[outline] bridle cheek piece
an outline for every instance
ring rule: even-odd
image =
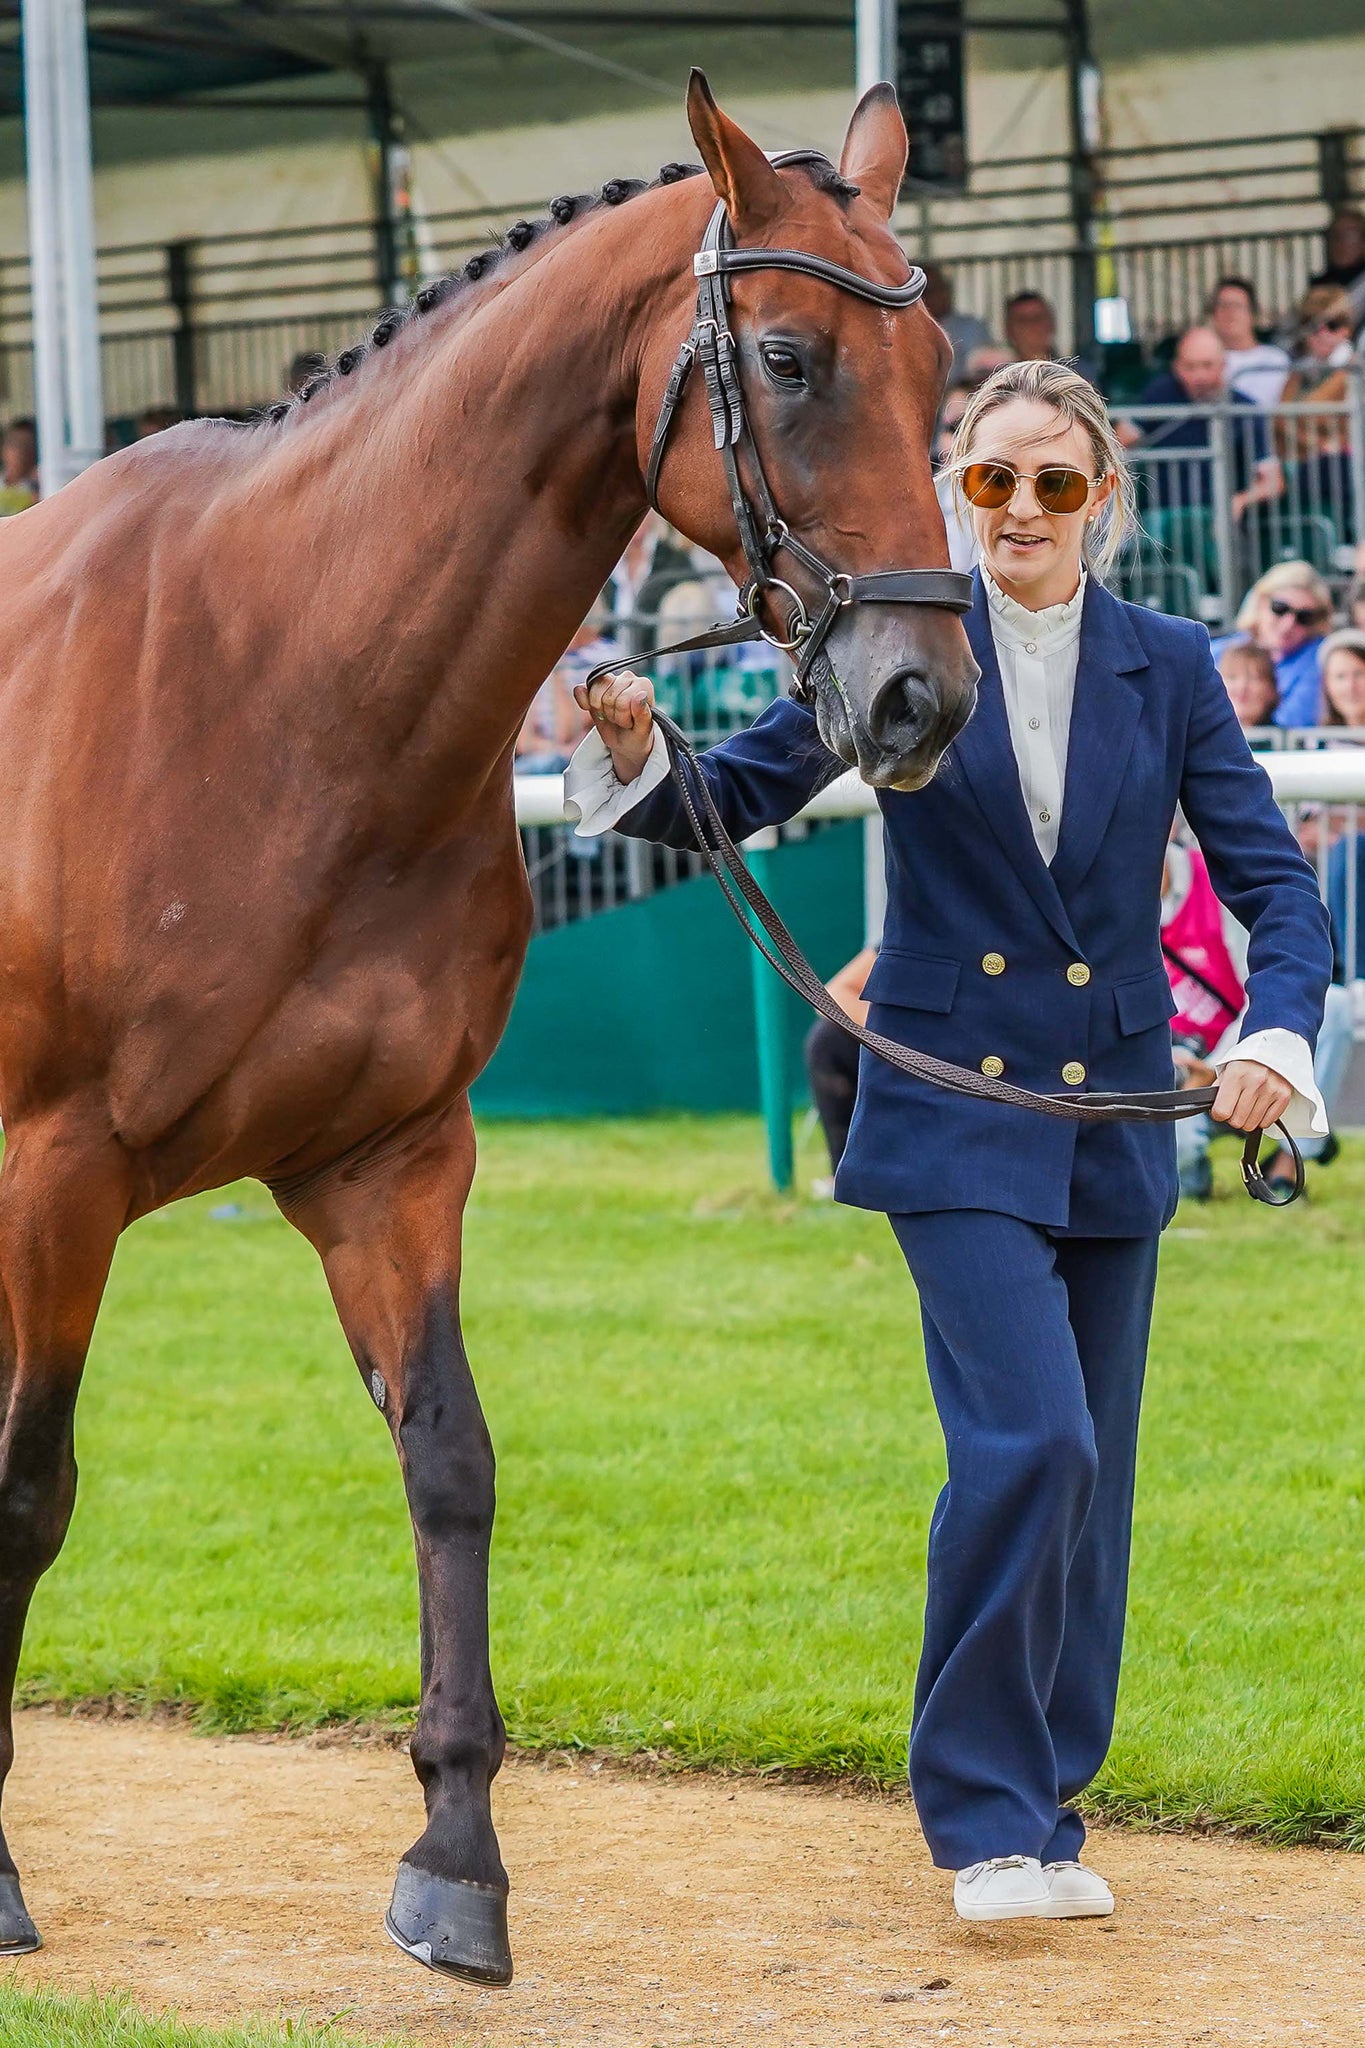
[[[796,674],[791,694],[799,701],[812,702],[817,675],[844,691],[827,659],[815,667],[841,610],[860,602],[921,605],[966,614],[973,605],[971,578],[950,570],[903,569],[856,575],[839,571],[793,534],[777,509],[746,412],[735,339],[730,322],[732,276],[770,269],[801,274],[888,309],[909,308],[922,300],[927,281],[923,269],[912,267],[905,284],[884,285],[799,248],[737,248],[723,202],[714,209],[693,264],[698,289],[694,322],[675,359],[663,395],[645,470],[647,500],[657,511],[659,476],[674,419],[694,368],[700,367],[711,417],[714,446],[722,458],[736,528],[749,571],[734,620],[655,652],[665,654],[696,651],[763,639],[792,656]],[[793,584],[774,573],[774,561],[785,554],[813,580],[819,596],[809,605]],[[786,639],[763,623],[763,598],[781,599],[786,614]],[[826,161],[819,151],[801,150],[773,157],[774,167]],[[629,660],[599,665],[587,680],[629,666]],[[741,466],[741,451],[752,481],[747,489]]]
[[[860,602],[923,605],[965,615],[973,606],[973,581],[957,571],[910,569],[855,575],[836,570],[790,531],[777,510],[747,418],[730,317],[730,276],[768,268],[812,276],[885,308],[906,308],[919,302],[927,286],[924,270],[913,266],[905,284],[888,287],[801,249],[736,248],[724,204],[713,211],[693,268],[699,284],[694,324],[674,360],[653,436],[644,479],[649,502],[658,511],[658,479],[673,419],[694,367],[701,366],[712,422],[714,444],[722,459],[738,534],[750,572],[734,620],[654,651],[653,657],[711,649],[763,639],[794,657],[793,698],[810,703],[817,679],[832,684],[849,708],[842,684],[822,649],[841,610]],[[1216,1088],[1146,1093],[1097,1092],[1061,1097],[1047,1096],[926,1055],[854,1022],[831,997],[753,877],[728,833],[688,738],[672,718],[656,706],[653,715],[667,746],[671,769],[695,840],[735,915],[776,973],[813,1008],[900,1072],[948,1091],[1080,1122],[1171,1122],[1204,1113],[1214,1102]],[[1241,1167],[1248,1194],[1274,1207],[1300,1195],[1305,1180],[1299,1150],[1282,1124],[1279,1128],[1294,1160],[1295,1180],[1288,1198],[1278,1196],[1259,1172],[1260,1133],[1248,1134]],[[783,553],[801,565],[821,592],[813,612],[793,585],[774,573],[772,564]],[[761,601],[772,592],[787,600],[787,640],[776,636],[762,621]],[[631,666],[637,655],[595,665],[585,683]],[[796,151],[773,158],[775,166],[827,160],[818,151]],[[739,465],[742,450],[753,480],[751,499]]]

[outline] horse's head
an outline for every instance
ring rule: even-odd
[[[790,271],[760,270],[732,277],[732,318],[745,414],[776,509],[787,529],[841,576],[949,565],[946,536],[931,472],[930,440],[950,354],[945,337],[922,305],[884,308],[822,279]],[[776,169],[753,141],[718,108],[702,75],[694,72],[687,102],[692,131],[739,248],[791,248],[834,263],[880,285],[903,285],[907,261],[888,225],[906,162],[907,134],[891,88],[876,86],[859,104],[850,123],[837,174],[822,164]],[[959,616],[931,605],[862,601],[842,607],[810,675],[822,739],[873,785],[909,789],[923,785],[972,709],[977,672]],[[702,377],[694,375],[678,415],[660,485],[662,508],[684,531],[719,555],[739,585],[751,579],[712,434]],[[678,336],[650,334],[643,363],[640,424],[646,446]],[[796,593],[812,617],[824,601],[818,579],[792,550],[782,547],[771,559],[771,573]],[[763,596],[763,617],[774,636],[785,640],[797,607],[784,589],[774,586]],[[749,450],[739,445],[739,470],[751,504],[759,494]],[[696,233],[695,201],[686,219]]]

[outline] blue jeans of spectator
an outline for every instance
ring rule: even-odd
[[[1337,983],[1328,988],[1325,1012],[1314,1058],[1314,1075],[1331,1121],[1349,1069],[1353,1043],[1353,1006],[1350,991]],[[1177,1166],[1182,1183],[1189,1179],[1206,1153],[1217,1128],[1206,1114],[1175,1125]],[[1320,1158],[1326,1143],[1325,1135],[1311,1134],[1295,1139],[1306,1162]]]

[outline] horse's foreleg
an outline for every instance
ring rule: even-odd
[[[458,1313],[460,1224],[475,1159],[468,1105],[462,1102],[433,1137],[348,1181],[330,1181],[297,1200],[280,1190],[284,1210],[319,1249],[337,1308],[368,1391],[386,1416],[397,1446],[416,1542],[421,1614],[421,1704],[410,1752],[427,1801],[427,1829],[401,1862],[387,1924],[392,1937],[417,1959],[479,1983],[505,1984],[513,1972],[506,1928],[507,1882],[490,1813],[490,1782],[501,1764],[505,1737],[489,1670],[487,1603],[489,1550],[494,1510],[494,1457],[462,1342]]]
[[[13,1762],[12,1699],[25,1621],[36,1582],[60,1551],[74,1506],[76,1474],[73,1440],[74,1409],[84,1361],[117,1236],[127,1215],[128,1181],[124,1157],[112,1144],[87,1144],[64,1128],[32,1127],[9,1133],[0,1178],[0,1790]],[[23,1902],[16,1866],[0,1831],[0,1955],[32,1951],[41,1943]]]

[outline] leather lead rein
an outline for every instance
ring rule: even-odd
[[[723,204],[716,206],[693,264],[699,290],[694,325],[675,358],[653,435],[645,476],[647,497],[657,511],[657,484],[672,423],[693,369],[700,362],[712,421],[714,445],[722,457],[735,524],[750,572],[736,619],[653,651],[654,656],[701,651],[765,639],[792,655],[796,670],[793,698],[812,701],[815,664],[836,688],[843,688],[821,650],[842,609],[858,602],[922,604],[965,615],[973,604],[971,577],[949,570],[891,570],[858,576],[839,572],[790,532],[777,510],[745,412],[735,341],[729,322],[729,277],[762,269],[790,271],[818,279],[888,309],[914,306],[923,296],[927,278],[917,266],[901,286],[885,286],[811,253],[792,249],[736,248]],[[1076,1121],[1171,1122],[1204,1113],[1216,1098],[1214,1088],[1140,1094],[1106,1093],[1056,1097],[1036,1093],[915,1051],[856,1024],[829,994],[747,867],[721,819],[689,740],[673,720],[656,707],[654,714],[694,838],[731,909],[776,973],[814,1009],[901,1072],[951,1092]],[[1288,1196],[1277,1196],[1259,1171],[1260,1133],[1247,1134],[1241,1167],[1248,1194],[1269,1206],[1285,1206],[1304,1190],[1304,1162],[1283,1123],[1276,1125],[1294,1160],[1295,1180]],[[786,552],[817,585],[821,594],[813,615],[796,589],[773,572],[773,560]],[[766,592],[778,592],[788,601],[787,640],[778,639],[763,623],[759,607]],[[636,655],[595,665],[586,682],[631,667]],[[777,166],[824,160],[818,151],[796,151],[772,159]],[[739,463],[741,448],[752,476],[752,504]]]

